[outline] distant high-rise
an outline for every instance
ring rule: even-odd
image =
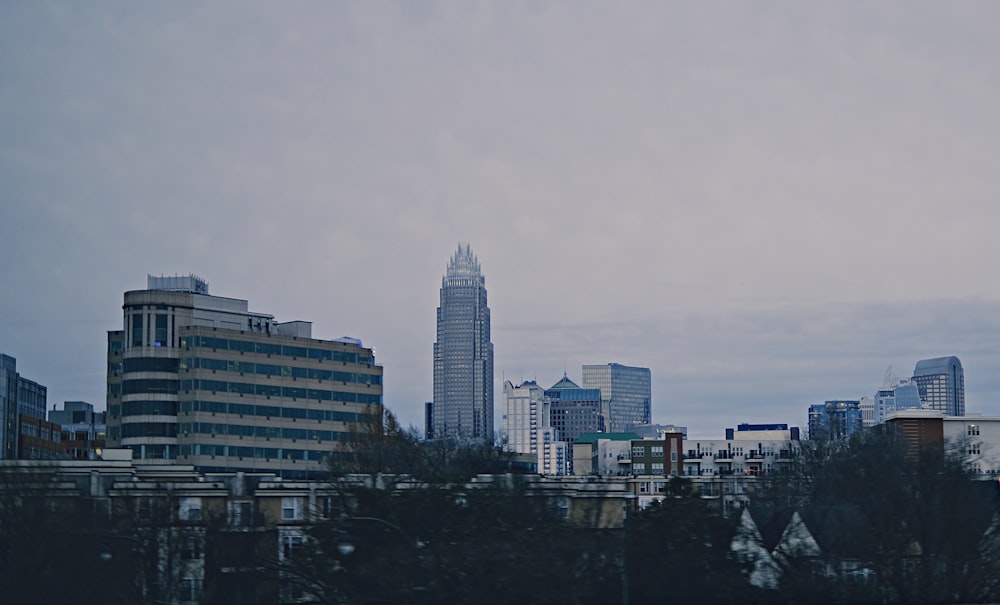
[[[936,410],[950,416],[965,416],[964,379],[964,373],[960,360],[954,356],[950,356],[917,361],[912,380],[917,385],[921,402],[923,408]]]
[[[552,426],[558,431],[559,438],[571,446],[579,436],[585,433],[603,432],[605,428],[601,408],[601,392],[596,388],[584,389],[575,384],[564,374],[562,379],[545,391],[545,395],[551,402],[550,410]]]
[[[808,413],[809,439],[845,439],[862,430],[864,426],[862,412],[859,400],[833,400],[818,404],[810,405]]]
[[[583,365],[583,388],[595,388],[600,390],[606,429],[611,432],[624,432],[629,430],[631,426],[638,424],[649,424],[651,420],[651,371],[647,368],[625,366],[614,362],[603,365]]]
[[[541,387],[534,381],[525,381],[516,387],[511,381],[505,381],[503,387],[503,417],[505,438],[504,447],[507,451],[537,456],[538,473],[545,475],[563,475],[568,474],[570,460],[568,455],[569,447],[561,438],[551,422],[552,403]]]
[[[911,381],[902,380],[896,385],[883,388],[876,392],[874,411],[876,424],[884,423],[890,415],[906,409],[918,409],[922,406],[917,385]]]
[[[545,417],[549,412],[549,402],[543,399],[543,390],[533,381],[526,381],[516,386],[508,379],[503,385],[502,419],[504,436],[503,443],[504,449],[511,452],[536,454],[538,450],[538,429],[549,422]]]
[[[16,358],[0,354],[0,459],[13,459],[19,456],[21,432],[21,416],[36,420],[44,420],[47,403],[47,387],[22,377],[17,371]]]
[[[493,346],[490,339],[490,311],[487,305],[487,291],[478,260],[473,254],[469,245],[460,245],[450,261],[440,289],[440,305],[437,310],[437,339],[434,345],[434,365],[432,419],[432,433],[435,438],[452,437],[493,441]]]

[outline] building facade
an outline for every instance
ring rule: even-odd
[[[544,391],[533,381],[526,381],[516,386],[509,380],[503,384],[503,407],[502,418],[504,434],[504,449],[511,452],[537,454],[539,442],[539,430],[547,423],[541,417],[548,412],[547,402],[543,401]]]
[[[809,439],[845,439],[864,428],[863,413],[861,409],[859,400],[833,400],[809,406],[808,419]]]
[[[909,456],[916,457],[924,448],[931,448],[939,454],[953,455],[964,461],[968,469],[973,472],[981,479],[995,481],[1000,475],[1000,417],[991,417],[978,414],[969,414],[962,416],[947,416],[936,410],[906,409],[891,415],[887,420],[887,424],[894,426],[905,439]]]
[[[550,403],[551,424],[557,431],[561,440],[566,442],[570,448],[579,436],[586,433],[604,432],[605,428],[604,418],[601,412],[601,394],[598,388],[581,388],[565,376],[544,392]]]
[[[778,471],[793,461],[799,450],[799,428],[785,425],[740,425],[737,430],[727,429],[725,440],[685,439],[684,475],[690,477],[743,476],[755,477]]]
[[[912,379],[917,386],[923,408],[939,411],[949,416],[965,416],[964,370],[959,359],[954,356],[950,356],[917,361]]]
[[[27,426],[38,426],[40,422],[44,422],[47,403],[47,388],[18,374],[15,357],[0,354],[0,459],[16,459],[21,451],[20,440],[21,416],[26,417]]]
[[[137,464],[185,463],[203,472],[254,471],[271,472],[286,478],[306,478],[326,473],[325,459],[349,447],[351,433],[380,420],[382,407],[382,368],[375,364],[373,353],[356,339],[319,340],[311,338],[311,323],[300,321],[279,323],[270,315],[248,312],[248,301],[208,295],[208,283],[192,275],[188,277],[148,277],[148,289],[124,293],[124,330],[108,332],[108,364],[107,439],[109,447],[131,449]]]
[[[615,363],[600,365],[583,365],[583,388],[595,388],[600,390],[602,402],[602,412],[605,418],[606,429],[610,432],[626,432],[634,425],[651,423],[651,373],[649,368],[627,366]]]
[[[785,424],[741,424],[735,429],[727,428],[725,439],[687,439],[681,431],[666,432],[655,438],[642,438],[632,433],[604,433],[583,435],[572,447],[576,474],[590,474],[608,477],[627,477],[638,507],[645,508],[668,495],[672,479],[682,477],[699,496],[726,514],[744,509],[750,500],[760,477],[789,470],[800,453],[800,430]]]
[[[896,386],[884,388],[876,392],[874,402],[875,424],[882,424],[890,415],[902,410],[922,408],[918,387],[913,381],[899,381]]]
[[[62,411],[54,408],[48,411],[49,421],[60,426],[62,434],[62,448],[68,458],[80,460],[92,460],[98,457],[100,452],[106,445],[106,412],[95,412],[93,404],[83,401],[65,401]]]
[[[502,419],[504,426],[503,448],[507,451],[536,456],[538,472],[544,475],[564,475],[569,474],[570,459],[569,448],[551,422],[551,403],[544,390],[534,381],[526,381],[516,386],[509,381],[505,381],[503,391],[503,408]]]
[[[493,360],[493,346],[490,333],[490,311],[487,305],[487,293],[479,262],[468,244],[460,246],[451,258],[440,291],[440,305],[437,310],[437,335],[433,350],[433,380],[432,431],[434,438],[476,439],[492,443],[494,439]]]

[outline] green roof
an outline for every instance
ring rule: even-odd
[[[628,441],[641,439],[640,437],[633,433],[605,433],[594,432],[590,433],[583,433],[576,439],[574,443],[593,443],[601,439],[616,441]]]
[[[564,376],[556,383],[548,390],[578,389],[580,388],[579,386],[569,379],[564,372]]]

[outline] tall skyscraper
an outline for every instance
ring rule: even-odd
[[[965,416],[964,381],[964,372],[960,360],[954,356],[950,356],[917,361],[912,380],[917,385],[921,402],[923,408],[936,410],[950,416]]]
[[[107,445],[131,449],[137,464],[162,464],[176,461],[206,472],[241,470],[271,472],[294,479],[326,476],[325,459],[348,447],[352,433],[382,419],[382,367],[375,364],[373,353],[356,339],[313,340],[310,321],[276,322],[273,316],[248,311],[248,301],[208,295],[208,283],[194,275],[182,277],[148,277],[147,289],[125,292],[123,329],[108,332]]]
[[[487,305],[487,293],[479,262],[468,244],[459,244],[457,251],[451,258],[440,291],[440,305],[437,310],[437,339],[434,345],[434,365],[432,418],[433,434],[435,438],[477,439],[492,443],[494,438],[493,363],[493,347],[490,337],[490,311]]]
[[[583,388],[595,388],[600,390],[606,429],[611,432],[626,432],[634,424],[649,424],[651,420],[651,373],[648,368],[624,366],[615,362],[603,365],[583,365]]]

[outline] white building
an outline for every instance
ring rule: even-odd
[[[970,467],[984,478],[1000,475],[1000,417],[984,417],[979,414],[968,414],[964,416],[943,416],[943,435],[946,447],[964,454]]]
[[[868,428],[874,426],[876,423],[875,399],[866,396],[859,399],[859,408],[862,413],[862,417],[863,427]]]
[[[558,431],[552,427],[549,399],[544,395],[544,390],[534,381],[526,381],[516,387],[509,381],[504,381],[503,402],[504,447],[506,451],[537,456],[539,474],[547,475],[567,475],[570,463],[568,445],[559,438]]]
[[[592,474],[603,476],[628,476],[632,475],[631,460],[631,441],[638,438],[635,434],[627,433],[608,433],[606,438],[602,437],[596,439],[591,443],[587,444],[591,449]]]
[[[910,441],[910,449],[932,446],[940,446],[945,453],[961,455],[970,468],[978,474],[980,479],[992,479],[1000,476],[1000,417],[985,417],[979,414],[971,414],[960,416],[945,416],[941,411],[926,409],[906,409],[891,415],[887,419],[888,423],[896,425],[906,439]]]

